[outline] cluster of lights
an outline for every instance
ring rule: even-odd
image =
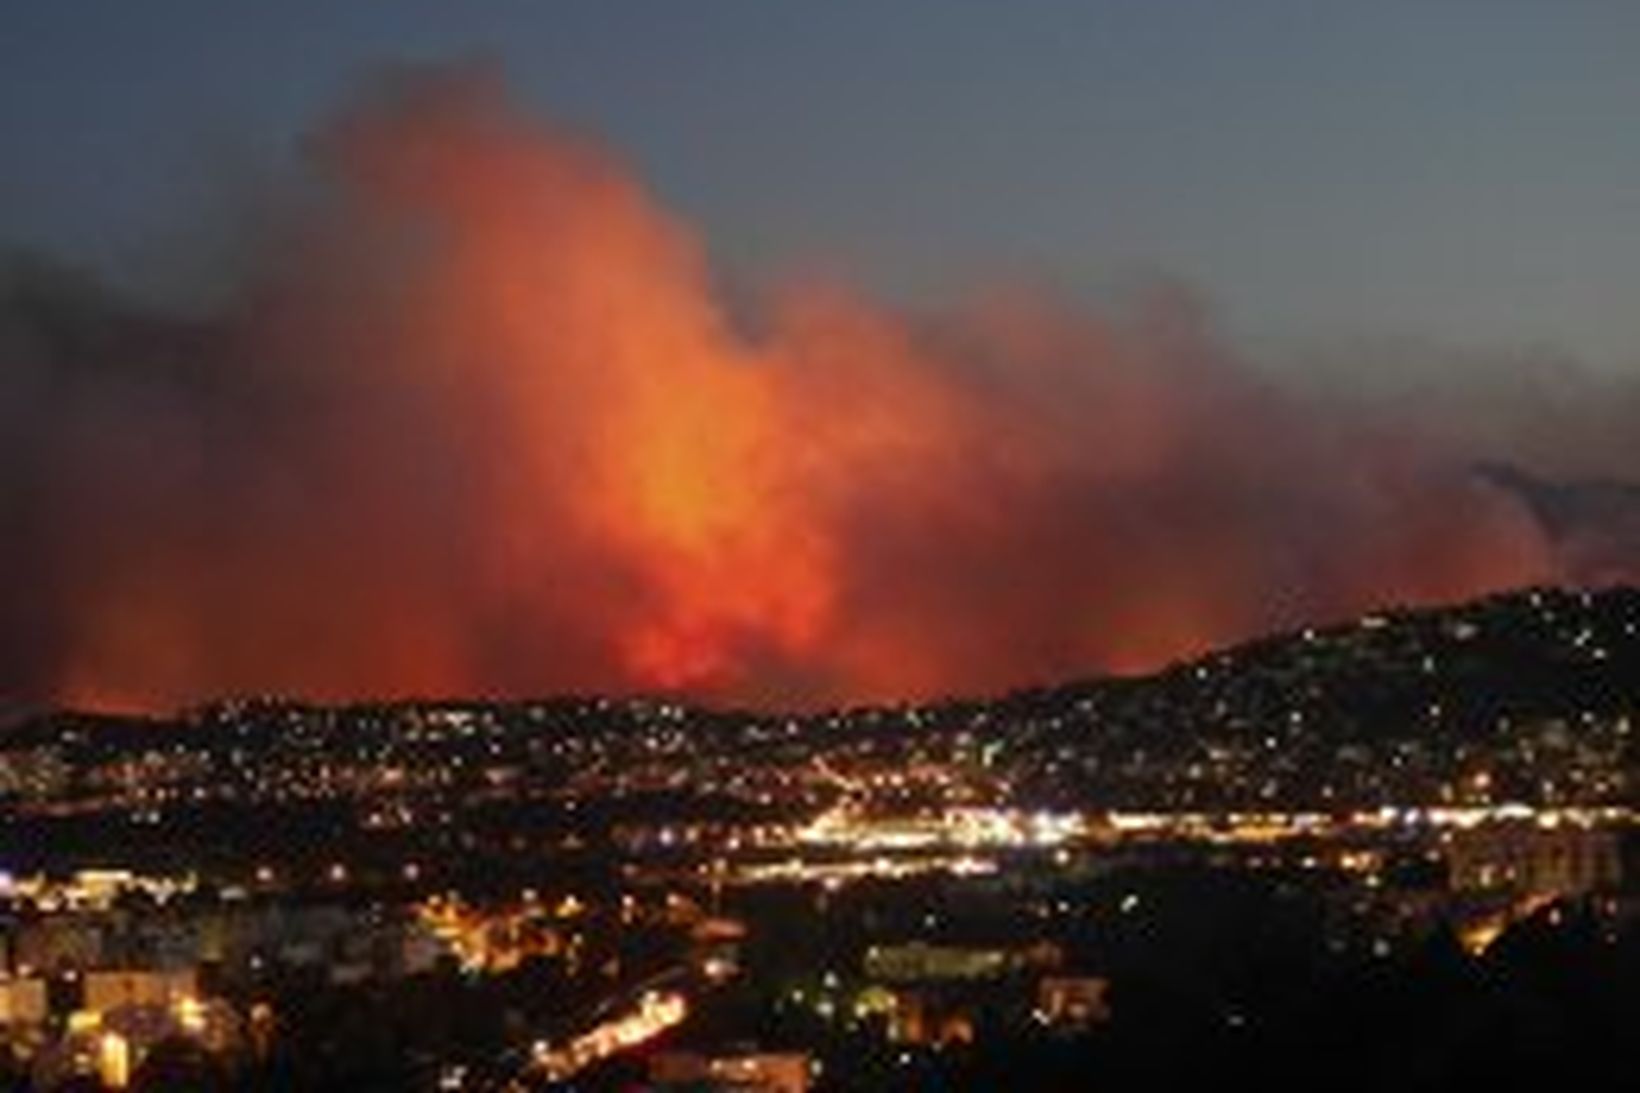
[[[78,871],[65,881],[52,879],[40,874],[20,877],[0,871],[0,899],[24,899],[45,912],[106,911],[121,894],[138,892],[162,906],[177,897],[193,892],[198,886],[198,877],[191,873],[180,877],[150,876],[123,869],[88,869]]]
[[[846,803],[828,810],[796,833],[797,842],[809,845],[845,847],[859,851],[997,847],[1054,847],[1082,837],[1088,832],[1081,814],[984,807],[952,807],[905,816],[873,817]]]
[[[770,862],[749,862],[711,871],[712,878],[734,884],[806,883],[817,882],[829,888],[836,888],[846,883],[870,879],[885,880],[902,880],[928,874],[942,874],[959,877],[983,876],[996,873],[999,865],[995,860],[968,854],[952,855],[881,855],[861,859],[812,861],[797,857]]]
[[[688,1014],[688,1002],[682,994],[670,991],[648,991],[640,996],[636,1008],[602,1023],[575,1038],[562,1048],[556,1048],[544,1041],[535,1043],[532,1053],[535,1066],[548,1081],[565,1081],[593,1064],[643,1044],[681,1023]]]

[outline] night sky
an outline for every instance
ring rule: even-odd
[[[290,167],[289,143],[381,61],[496,58],[525,103],[601,134],[710,238],[719,261],[736,270],[840,269],[875,288],[918,302],[1008,277],[1045,279],[1075,292],[1106,295],[1156,268],[1203,284],[1239,331],[1267,340],[1399,332],[1467,343],[1550,343],[1604,365],[1640,363],[1633,290],[1640,277],[1640,145],[1633,114],[1640,97],[1640,8],[1613,2],[1159,3],[989,3],[982,0],[831,4],[568,2],[224,5],[201,0],[136,3],[9,3],[0,37],[0,236],[107,263],[131,279],[180,276],[165,246],[198,236],[200,212],[244,200],[242,190]]]

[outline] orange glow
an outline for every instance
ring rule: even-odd
[[[1133,317],[1092,318],[1042,299],[1002,297],[915,322],[834,285],[794,285],[760,302],[752,332],[727,315],[698,242],[598,147],[518,117],[484,76],[402,80],[344,115],[311,144],[329,196],[279,232],[220,325],[231,333],[213,366],[249,393],[107,431],[94,413],[60,462],[80,574],[54,674],[57,696],[75,704],[167,705],[230,692],[290,692],[319,698],[659,689],[782,705],[979,691],[1108,668],[1135,669],[1274,627],[1406,600],[1449,598],[1545,577],[1551,570],[1542,539],[1512,500],[1468,478],[1462,464],[1409,439],[1392,442],[1272,396],[1237,365],[1188,301],[1162,297]],[[130,433],[132,451],[97,446]]]

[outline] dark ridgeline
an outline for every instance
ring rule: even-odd
[[[1596,592],[1530,590],[1446,608],[1385,612],[1344,625],[1267,638],[1143,677],[1102,679],[1022,691],[994,699],[859,708],[798,715],[705,709],[659,698],[568,697],[516,702],[416,701],[320,706],[276,698],[227,701],[172,716],[125,717],[59,712],[24,717],[0,734],[0,792],[16,803],[62,798],[127,806],[118,793],[121,764],[148,762],[148,783],[198,789],[200,803],[249,806],[361,800],[381,791],[494,801],[558,789],[587,773],[665,764],[665,790],[672,796],[722,804],[738,797],[725,771],[794,764],[831,752],[874,753],[889,761],[931,756],[1004,770],[1020,796],[1035,806],[1150,809],[1233,808],[1330,809],[1459,803],[1461,773],[1483,765],[1488,771],[1487,799],[1535,804],[1624,802],[1623,772],[1633,766],[1631,722],[1640,710],[1640,590],[1617,588]],[[369,776],[384,767],[401,772],[405,781],[383,786]],[[485,782],[497,768],[507,771],[504,787]],[[178,794],[167,807],[186,807],[191,795]]]
[[[906,773],[908,786],[879,796],[910,811],[945,800],[911,775],[924,767],[964,773],[960,790],[1023,809],[1348,812],[1390,806],[1518,804],[1530,817],[1579,808],[1632,806],[1640,696],[1640,591],[1619,587],[1597,592],[1532,590],[1445,608],[1397,611],[1251,643],[1140,678],[1091,680],[977,700],[787,715],[699,709],[668,700],[577,697],[515,702],[416,701],[325,707],[278,699],[230,700],[165,718],[53,712],[22,716],[0,735],[0,862],[16,872],[105,864],[201,873],[206,883],[168,908],[128,898],[113,913],[128,924],[224,918],[288,933],[307,920],[345,922],[361,938],[398,936],[428,894],[452,891],[504,918],[530,889],[550,908],[569,891],[590,909],[567,921],[544,909],[531,929],[576,931],[580,947],[477,975],[450,959],[354,982],[319,964],[213,969],[210,982],[243,1011],[271,997],[280,1015],[275,1047],[260,1061],[202,1053],[191,1040],[157,1045],[134,1074],[133,1088],[309,1091],[435,1089],[457,1060],[467,1088],[504,1088],[536,1036],[562,1041],[624,989],[675,968],[696,924],[723,914],[748,925],[735,979],[706,989],[690,1022],[644,1049],[587,1069],[566,1089],[643,1089],[654,1050],[711,1051],[750,1041],[825,1061],[821,1090],[1313,1089],[1438,1090],[1528,1084],[1619,1089],[1640,988],[1633,828],[1624,828],[1627,884],[1540,898],[1528,891],[1471,891],[1396,832],[1384,836],[1385,865],[1371,879],[1303,856],[1330,853],[1323,839],[1262,860],[1260,848],[1125,846],[1068,858],[1022,851],[995,876],[751,885],[718,893],[699,881],[673,906],[678,868],[726,853],[723,833],[807,822],[843,792],[816,771]],[[865,952],[925,938],[954,950],[1012,953],[995,977],[890,984],[914,1009],[914,1034],[849,1009],[874,989]],[[1108,979],[1109,1019],[1067,1031],[1036,1013],[1040,975]],[[38,911],[22,904],[7,910],[7,930],[31,929]],[[1473,940],[1490,915],[1500,929],[1485,945]],[[630,893],[652,909],[628,924]],[[353,968],[342,938],[329,960]]]

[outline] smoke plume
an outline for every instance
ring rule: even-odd
[[[1134,670],[1274,627],[1337,617],[1386,603],[1441,600],[1560,576],[1551,539],[1513,492],[1471,469],[1480,452],[1338,399],[1300,395],[1239,360],[1189,293],[1162,287],[1120,312],[1095,315],[1037,295],[1003,293],[935,315],[905,316],[834,283],[770,288],[750,309],[725,305],[699,241],[596,143],[519,116],[487,75],[424,73],[387,80],[318,132],[306,146],[318,183],[296,211],[266,231],[226,301],[205,319],[162,316],[51,268],[14,263],[0,291],[0,694],[103,706],[163,706],[228,693],[295,693],[317,698],[657,689],[759,704],[801,704],[988,690],[1103,669]]]

